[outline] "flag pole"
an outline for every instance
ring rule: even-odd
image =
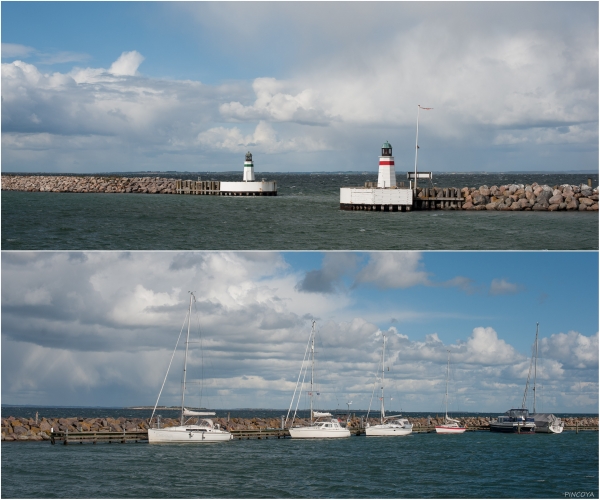
[[[418,133],[419,117],[420,105],[418,105],[417,123],[416,130],[416,139],[415,158],[415,162],[414,183],[414,195],[416,198],[417,192],[417,170],[418,148]]]
[[[418,148],[419,150],[418,141],[418,135],[419,119],[419,115],[420,109],[428,110],[432,110],[434,108],[429,108],[421,107],[419,104],[418,107],[417,121],[416,136],[415,160],[414,185],[414,195],[416,198],[417,192],[417,178],[418,172],[417,168],[418,154]]]

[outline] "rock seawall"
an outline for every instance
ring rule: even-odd
[[[599,188],[590,188],[587,184],[573,185],[565,184],[552,186],[533,184],[514,184],[489,187],[485,185],[479,187],[447,188],[417,188],[417,204],[427,198],[429,204],[435,204],[435,209],[450,210],[487,210],[510,211],[599,211]],[[127,193],[150,194],[176,194],[176,179],[156,177],[86,176],[1,175],[1,189],[11,191],[78,193]],[[461,203],[440,200],[448,196],[449,190],[464,199]]]
[[[10,417],[2,419],[1,436],[1,441],[44,441],[49,440],[52,427],[55,431],[84,432],[96,431],[113,432],[148,430],[148,420],[139,418],[85,418],[81,417],[61,418],[38,418],[37,423],[34,418]],[[279,429],[282,420],[274,418],[267,419],[255,418],[250,419],[240,418],[213,418],[214,422],[220,424],[221,428],[232,431],[241,430]],[[579,429],[598,429],[598,417],[580,418],[567,417],[562,419],[566,428],[573,428],[577,425]],[[490,417],[458,417],[459,422],[467,427],[484,428],[489,426]],[[407,419],[414,425],[415,429],[424,428],[430,428],[443,422],[443,417],[430,418],[429,423],[427,418],[412,418]],[[171,418],[162,418],[160,427],[168,427],[179,425],[179,420]],[[309,425],[309,421],[305,419],[296,419],[293,425]],[[353,418],[350,423],[350,427],[360,427],[360,418]],[[379,419],[371,418],[368,423],[374,425],[379,423]]]
[[[128,193],[151,194],[176,194],[176,180],[158,177],[132,177],[110,176],[35,176],[1,175],[1,190],[36,192],[103,193]]]
[[[599,191],[598,187],[593,188],[585,184],[577,185],[562,184],[551,187],[547,185],[541,185],[534,183],[530,185],[516,184],[489,187],[485,185],[475,188],[464,187],[460,191],[460,195],[464,200],[460,208],[457,203],[440,201],[437,208],[444,209],[518,211],[598,211]],[[430,188],[429,191],[434,191],[428,197],[443,198],[445,189],[441,188]],[[417,199],[422,199],[426,197],[426,189],[417,189]]]

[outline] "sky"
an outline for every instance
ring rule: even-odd
[[[434,108],[419,115],[419,169],[434,172],[598,170],[598,2],[23,2],[1,2],[2,41],[2,172],[50,172],[91,173],[136,171],[242,172],[245,151],[253,152],[256,172],[375,171],[383,141],[392,143],[398,173],[414,167],[417,105]]]
[[[443,412],[447,356],[451,356],[449,411],[501,413],[522,403],[538,321],[539,325],[539,353],[537,365],[537,410],[548,412],[598,412],[598,258],[596,252],[48,252],[3,252],[1,264],[1,377],[2,403],[19,405],[110,406],[154,405],[180,332],[184,329],[190,290],[196,294],[191,323],[187,402],[192,406],[220,409],[247,408],[288,409],[301,366],[313,319],[317,326],[316,356],[317,408],[343,411],[350,400],[354,409],[368,409],[376,380],[384,335],[387,339],[386,388],[388,410]],[[181,340],[159,404],[179,405],[184,348]],[[299,408],[308,407],[304,397]]]

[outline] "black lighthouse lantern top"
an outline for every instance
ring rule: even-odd
[[[245,156],[245,161],[250,162],[252,162],[252,154],[249,152],[247,152]]]
[[[387,141],[383,144],[382,149],[381,157],[382,156],[392,157],[392,147]]]

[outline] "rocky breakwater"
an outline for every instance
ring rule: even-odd
[[[38,419],[17,417],[2,418],[1,441],[39,441],[50,440],[51,428],[55,431],[82,432],[96,431],[101,432],[117,432],[146,430],[148,426],[146,419],[106,418],[86,418],[80,417],[48,419],[43,417]]]
[[[593,188],[585,184],[577,185],[571,185],[567,184],[551,186],[534,183],[530,185],[516,184],[489,187],[485,185],[476,188],[463,187],[460,191],[460,196],[465,200],[461,203],[449,201],[429,201],[436,204],[434,208],[452,210],[486,210],[509,211],[598,211],[599,193],[599,187]],[[456,188],[418,188],[417,193],[417,199],[420,200],[446,197],[449,189],[456,191]]]
[[[151,194],[176,194],[176,180],[158,177],[131,177],[109,176],[37,176],[1,175],[1,189],[12,191],[41,192],[82,193],[128,193]]]
[[[42,417],[38,419],[17,417],[2,418],[1,441],[45,441],[50,440],[51,430],[73,433],[80,432],[125,432],[144,431],[148,429],[148,420],[139,418],[89,418],[77,417],[52,419]],[[279,429],[281,424],[281,419],[273,418],[266,419],[258,418],[247,419],[243,418],[214,418],[213,422],[220,425],[223,430],[235,431]],[[598,430],[598,417],[586,417],[582,418],[568,417],[562,419],[567,429],[592,430]],[[409,418],[409,422],[413,424],[415,431],[421,429],[431,430],[434,426],[443,424],[443,417],[427,418]],[[482,429],[489,428],[490,417],[458,417],[459,422],[468,428],[475,429]],[[173,418],[161,418],[161,428],[179,425],[179,419]],[[354,416],[349,423],[349,427],[358,429],[367,422],[363,419]],[[310,419],[298,419],[294,420],[294,426],[303,426],[310,425]],[[368,423],[372,425],[380,424],[378,418],[369,418]]]

